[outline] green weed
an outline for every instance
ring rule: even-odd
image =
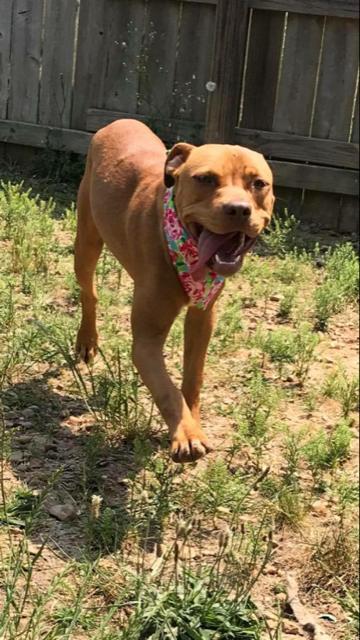
[[[37,196],[33,196],[30,190],[24,191],[22,184],[18,185],[6,184],[2,182],[0,193],[0,238],[10,242],[10,259],[9,270],[21,273],[23,290],[26,291],[30,284],[30,280],[33,275],[38,273],[47,274],[50,262],[50,254],[53,244],[54,224],[52,218],[54,207],[53,201],[44,202]]]
[[[268,230],[264,235],[263,239],[267,248],[274,254],[281,256],[287,255],[288,251],[295,248],[297,232],[300,223],[295,217],[286,210],[285,210],[283,215],[274,215]]]
[[[317,477],[324,471],[334,469],[349,458],[352,435],[351,430],[347,421],[343,419],[328,434],[325,430],[320,430],[317,435],[308,441],[303,450],[305,459],[307,461],[314,476]]]
[[[343,416],[348,417],[351,411],[356,411],[359,406],[359,377],[352,377],[347,374],[344,368],[339,367],[339,368],[330,374],[325,382],[323,389],[323,392],[326,397],[333,398],[340,402]]]
[[[315,291],[314,296],[314,304],[315,326],[317,329],[322,331],[326,330],[330,319],[333,315],[340,312],[347,303],[355,301],[358,296],[359,270],[359,264],[358,259],[352,245],[349,243],[328,251],[326,255],[324,281]]]
[[[280,378],[282,378],[285,366],[290,364],[294,365],[294,372],[297,377],[300,384],[303,384],[307,376],[314,357],[315,349],[319,342],[318,336],[312,331],[310,325],[303,323],[294,331],[287,328],[280,328],[265,333],[260,329],[254,337],[254,345],[259,346],[263,353],[269,357],[270,361],[276,365]]]

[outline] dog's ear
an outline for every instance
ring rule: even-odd
[[[175,182],[175,175],[178,168],[186,161],[194,147],[193,145],[186,143],[178,143],[171,149],[167,157],[165,165],[165,172],[164,181],[167,188],[174,186]]]

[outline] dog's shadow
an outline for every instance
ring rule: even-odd
[[[19,519],[16,508],[11,506],[14,501],[10,496],[9,524],[16,523],[28,528],[31,522],[30,537],[36,543],[43,542],[62,556],[77,559],[81,557],[94,557],[114,552],[118,549],[133,524],[129,507],[132,497],[132,483],[146,463],[146,457],[139,452],[139,443],[118,439],[115,444],[109,444],[82,399],[64,394],[61,382],[56,384],[57,371],[52,371],[45,375],[14,384],[3,392],[2,399],[4,409],[5,431],[10,442],[10,462],[13,474],[21,484],[23,520]],[[147,550],[155,545],[157,539],[161,539],[163,522],[159,520],[151,523],[151,528],[156,534],[140,540],[141,546]],[[149,456],[165,444],[160,437],[145,441]],[[29,506],[30,514],[26,512],[26,502],[31,495],[40,496]]]

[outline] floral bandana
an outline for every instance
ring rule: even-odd
[[[170,256],[184,290],[190,299],[190,304],[199,308],[205,310],[218,292],[222,288],[224,281],[224,277],[217,274],[213,271],[209,270],[201,281],[196,281],[191,274],[191,269],[198,261],[199,254],[197,244],[182,224],[176,212],[174,198],[174,188],[166,189],[164,200],[164,230]]]

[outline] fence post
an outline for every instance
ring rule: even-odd
[[[238,120],[243,70],[246,48],[246,43],[249,13],[248,0],[218,0],[215,33],[215,42],[210,90],[208,101],[205,137],[205,142],[212,143],[233,143],[234,129]]]

